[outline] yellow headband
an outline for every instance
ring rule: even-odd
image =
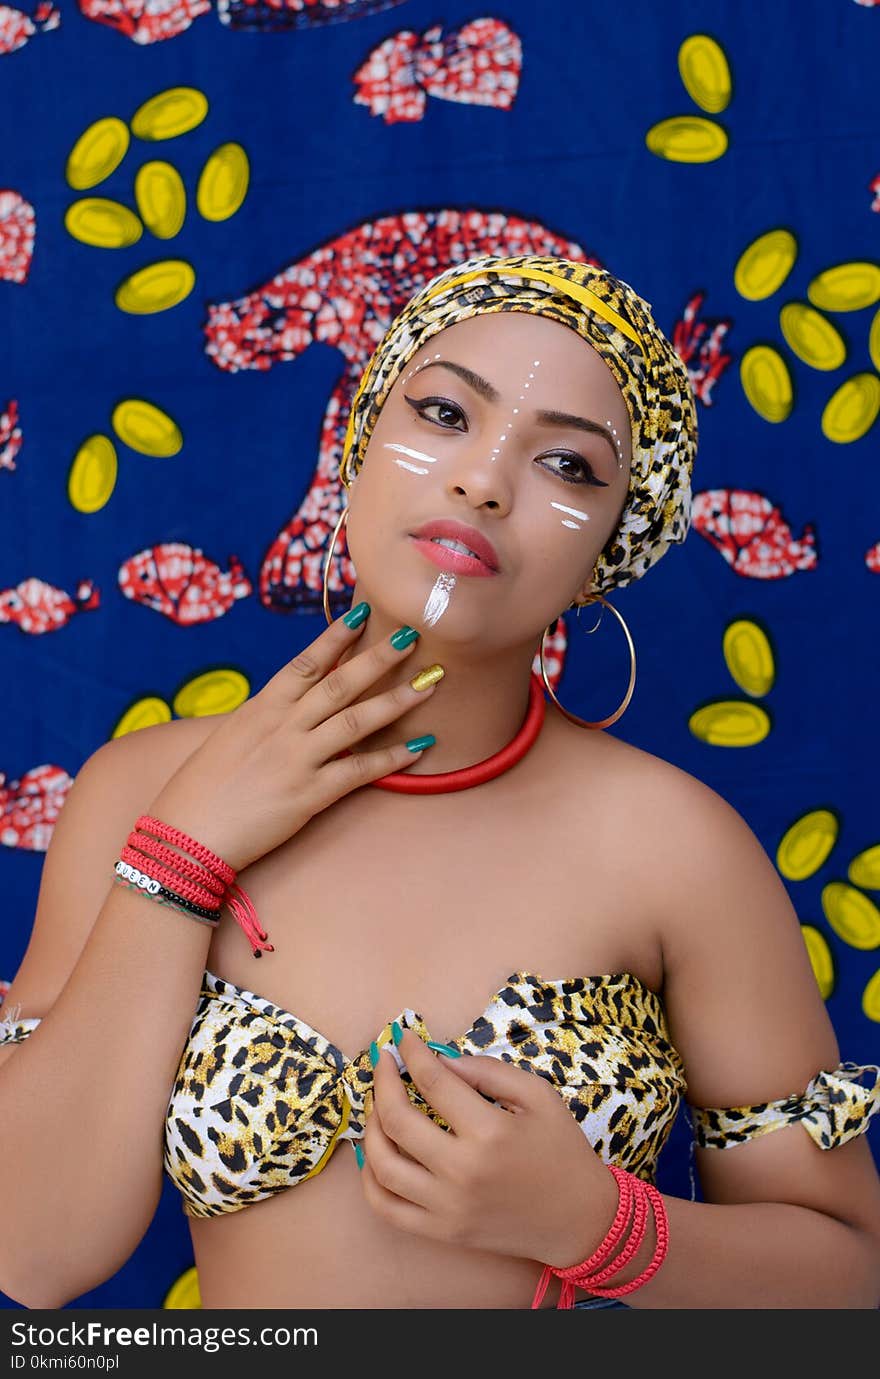
[[[575,283],[560,275],[530,267],[517,267],[513,270],[496,270],[508,277],[513,276],[542,281],[556,288],[560,293],[576,300],[588,309],[601,316],[637,345],[644,355],[644,351],[636,331],[602,299],[585,286]],[[425,294],[424,300],[428,301],[457,287],[477,279],[482,279],[493,270],[490,266],[479,270],[461,274],[453,278],[449,278]]]

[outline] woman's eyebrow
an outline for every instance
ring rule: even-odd
[[[601,435],[607,439],[616,455],[618,454],[617,444],[609,430],[601,424],[593,420],[555,410],[545,410],[536,412],[536,419],[540,424],[555,425],[578,429]]]
[[[500,395],[491,383],[475,372],[462,365],[449,361],[435,359],[430,361],[415,371],[417,375],[433,367],[443,367],[456,374],[476,392],[490,402],[494,402],[500,400]]]

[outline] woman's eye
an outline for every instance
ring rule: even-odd
[[[459,406],[448,400],[434,397],[421,399],[405,397],[410,406],[422,417],[434,424],[439,425],[447,429],[467,430],[464,414]]]
[[[554,454],[541,456],[541,462],[556,460],[573,467],[567,470],[561,468],[554,471],[567,482],[590,484],[594,486],[609,487],[606,482],[596,478],[589,464],[580,456],[574,453],[564,452],[558,452]]]

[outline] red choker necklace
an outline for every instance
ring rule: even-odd
[[[417,795],[444,793],[465,789],[482,784],[502,774],[521,760],[536,740],[545,717],[546,702],[542,683],[532,671],[529,687],[529,705],[524,722],[513,739],[505,746],[484,760],[467,767],[443,773],[414,775],[403,772],[394,772],[368,783],[382,789]]]

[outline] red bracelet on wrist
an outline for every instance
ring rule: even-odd
[[[143,869],[143,858],[150,857],[149,872],[159,881],[194,904],[219,912],[222,905],[226,905],[250,942],[254,957],[260,958],[262,951],[274,952],[250,898],[236,883],[236,872],[216,854],[185,833],[152,816],[140,815],[121,853],[122,860]],[[158,839],[174,844],[196,861],[191,861],[163,846]]]
[[[557,1309],[573,1307],[576,1285],[601,1297],[620,1297],[633,1291],[653,1277],[665,1257],[668,1244],[668,1224],[661,1196],[655,1188],[616,1166],[609,1166],[618,1184],[619,1198],[616,1214],[608,1233],[594,1253],[582,1263],[562,1268],[547,1265],[542,1273],[531,1308],[538,1308],[544,1296],[552,1274],[563,1280]],[[637,1278],[615,1288],[603,1285],[635,1257],[645,1237],[649,1205],[655,1222],[657,1242],[654,1254],[648,1266]],[[621,1248],[616,1250],[625,1233],[626,1237]]]

